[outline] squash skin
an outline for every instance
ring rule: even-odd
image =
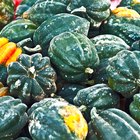
[[[108,18],[110,14],[110,10],[109,9],[110,5],[110,1],[108,0],[99,0],[101,1],[95,0],[87,0],[89,1],[82,0],[76,1],[78,0],[71,0],[71,1],[68,6],[67,9],[67,10],[73,14],[75,14],[82,17],[86,18],[91,24],[91,26],[95,27],[99,27],[102,21]]]
[[[84,35],[77,33],[65,32],[55,37],[51,40],[49,49],[48,50],[48,54],[52,62],[55,66],[58,71],[58,74],[60,74],[64,80],[74,83],[87,83],[89,80],[89,76],[91,76],[94,71],[94,68],[99,64],[99,60],[96,49],[95,48],[90,40]]]
[[[14,4],[12,0],[1,0],[0,3],[0,29],[1,29],[13,19],[14,15]]]
[[[65,84],[58,93],[59,97],[60,96],[67,101],[72,104],[74,104],[73,101],[74,97],[76,96],[78,91],[84,88],[84,86],[75,84]]]
[[[117,14],[113,14],[106,20],[101,28],[102,32],[102,33],[107,34],[112,34],[117,36],[123,39],[127,44],[131,46],[135,41],[140,40],[140,32],[137,31],[140,29],[140,15],[137,13],[136,15],[136,11],[131,12],[130,10],[130,14],[132,16],[128,17],[126,17],[130,15],[129,14],[127,16],[127,13],[123,16],[120,15],[126,10],[129,11],[128,9],[124,8],[122,8],[122,12],[121,10],[118,17]]]
[[[64,13],[68,12],[66,10],[66,5],[62,3],[53,1],[44,1],[33,5],[29,10],[23,13],[23,18],[29,19],[35,23],[35,24],[39,25],[52,16],[56,15],[57,14]]]
[[[98,111],[99,110],[104,110],[110,108],[119,108],[120,104],[120,99],[119,95],[115,93],[112,89],[105,84],[97,84],[92,86],[79,90],[73,101],[75,105],[80,107],[80,106],[84,105],[86,107],[86,111],[89,115],[90,117],[90,112],[93,107],[96,107]]]
[[[55,140],[60,140],[64,139],[73,140],[84,140],[87,134],[87,124],[79,110],[74,106],[69,104],[63,100],[50,98],[46,98],[38,103],[33,104],[31,107],[28,111],[30,121],[29,126],[29,131],[31,135],[31,137],[35,140],[48,140],[52,138]],[[74,127],[72,126],[76,124],[78,125]],[[71,121],[73,121],[73,122],[70,126]],[[78,117],[77,119],[74,117]],[[67,119],[69,120],[67,123]],[[71,112],[68,111],[72,110],[71,111]],[[49,127],[49,129],[46,128]],[[39,116],[41,115],[42,117]]]
[[[93,108],[91,112],[91,119],[90,125],[91,129],[93,128],[92,134],[91,131],[88,135],[87,140],[91,140],[92,137],[96,136],[97,139],[104,140],[113,140],[111,139],[120,140],[139,140],[140,136],[140,128],[139,124],[126,113],[118,109],[114,108],[108,109],[103,111],[99,113],[97,113],[95,108]]]
[[[112,89],[121,94],[125,97],[128,98],[132,97],[134,94],[138,92],[139,88],[139,75],[140,69],[139,65],[140,59],[140,52],[138,51],[131,52],[131,51],[126,50],[122,50],[113,57],[109,59],[109,64],[107,68],[107,72],[109,77],[109,85]]]
[[[32,140],[26,137],[20,137],[15,140]]]
[[[26,105],[22,103],[20,99],[14,99],[13,97],[9,96],[5,96],[0,98],[0,109],[1,115],[0,115],[2,119],[0,119],[1,120],[0,123],[0,139],[5,140],[14,140],[14,139],[19,133],[23,127],[24,127],[28,120],[28,117],[26,113],[27,106]]]
[[[6,25],[0,32],[0,35],[9,39],[9,41],[11,41],[17,43],[22,40],[28,38],[32,38],[33,34],[37,27],[32,21],[25,19],[17,19],[19,20],[15,20]]]
[[[1,82],[5,85],[6,85],[7,77],[8,75],[6,66],[2,65],[0,65],[0,82]]]
[[[135,120],[140,124],[140,93],[137,94],[136,93],[133,97],[133,100],[130,105],[129,107],[130,113]]]
[[[69,31],[70,32],[75,32],[73,31],[87,35],[88,33],[89,28],[90,24],[87,20],[77,16],[69,14],[63,13],[61,13],[49,18],[49,19],[43,22],[37,29],[34,33],[33,38],[34,43],[35,41],[35,45],[39,45],[38,44],[42,47],[42,51],[43,55],[47,55],[48,46],[52,38],[58,35],[63,32]]]
[[[9,85],[10,89],[10,95],[20,98],[21,100],[27,104],[29,104],[35,101],[39,101],[44,98],[48,96],[52,93],[55,93],[56,91],[56,87],[55,82],[56,78],[56,74],[54,70],[50,65],[50,61],[48,57],[42,57],[42,55],[38,53],[35,54],[30,56],[25,54],[20,55],[18,62],[14,62],[9,65],[8,68],[8,73],[7,84]]]

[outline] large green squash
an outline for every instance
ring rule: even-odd
[[[112,89],[120,93],[125,97],[131,97],[136,93],[139,91],[140,87],[140,52],[138,51],[136,51],[132,52],[127,50],[123,50],[119,52],[115,56],[109,59],[109,64],[107,68],[107,70],[109,78],[109,84]]]
[[[13,19],[14,15],[14,5],[13,0],[0,0],[0,30]]]
[[[23,100],[23,102],[27,103],[28,104],[32,102],[32,100],[34,101],[38,101],[48,96],[52,93],[56,92],[56,87],[55,82],[56,78],[56,74],[54,70],[50,65],[50,59],[47,57],[42,57],[42,55],[38,53],[35,54],[30,56],[25,54],[20,55],[18,62],[14,62],[9,65],[8,68],[8,73],[7,84],[9,85],[10,89],[10,94],[13,96],[18,97]]]
[[[28,120],[28,117],[26,113],[27,106],[26,105],[22,103],[20,99],[14,99],[13,97],[9,96],[3,96],[5,97],[0,97],[0,139],[3,140],[15,140],[15,138],[20,132],[23,127],[24,127]]]
[[[65,32],[55,37],[51,40],[49,49],[48,50],[48,54],[53,64],[56,66],[58,74],[60,74],[61,75],[63,79],[67,80],[69,82],[77,83],[88,82],[89,78],[93,73],[95,68],[99,63],[99,59],[97,53],[97,52],[91,41],[84,35],[77,33]]]
[[[115,93],[112,89],[105,84],[97,84],[93,86],[92,86],[79,90],[73,101],[76,106],[80,106],[79,107],[84,105],[85,107],[85,111],[83,111],[84,115],[85,113],[86,115],[87,120],[89,117],[87,116],[90,116],[90,112],[93,107],[95,107],[99,110],[104,110],[110,108],[118,108],[120,104],[120,99],[119,95]]]
[[[138,0],[122,0],[120,4],[120,6],[126,6],[126,7],[136,10],[140,15],[140,1]]]
[[[29,110],[28,109],[29,119],[29,132],[33,140],[52,140],[50,139],[57,140],[85,140],[87,133],[88,130],[86,121],[85,120],[78,108],[64,101],[59,99],[47,98],[37,103],[33,104]]]
[[[19,20],[15,20],[6,25],[1,31],[0,33],[0,37],[1,36],[8,38],[11,41],[16,43],[22,40],[30,37],[31,39],[33,35],[33,34],[37,27],[32,21],[25,19],[17,19]]]
[[[41,2],[37,2],[39,3],[33,5],[29,10],[23,13],[23,18],[25,18],[29,19],[38,25],[39,25],[50,17],[57,14],[62,13],[66,13],[66,5],[62,3],[53,1],[45,1]]]
[[[87,0],[89,1],[83,0],[71,0],[69,6],[68,4],[67,10],[73,14],[75,14],[85,18],[89,21],[90,21],[91,25],[95,27],[99,27],[102,21],[109,17],[110,13],[110,1],[108,0]]]
[[[88,127],[92,130],[89,130],[89,134],[88,135],[87,140],[93,140],[93,138],[96,140],[127,140],[139,140],[140,138],[140,125],[133,119],[127,114],[124,112],[118,109],[114,108],[108,109],[103,111],[99,113],[98,114],[96,110],[94,107],[91,111],[91,121],[89,125],[91,125]]]
[[[133,97],[134,100],[132,102],[129,107],[130,112],[133,118],[139,123],[140,123],[140,92],[139,94],[135,94]]]
[[[45,21],[39,26],[35,32],[33,37],[33,41],[34,41],[36,45],[41,45],[43,51],[42,52],[45,56],[47,53],[47,51],[49,43],[54,36],[59,35],[59,34],[67,31],[71,32],[75,32],[73,31],[87,35],[88,33],[89,28],[90,24],[87,20],[77,16],[71,14],[61,13],[49,18],[49,19]]]
[[[140,40],[140,31],[139,33],[140,27],[140,16],[136,11],[129,9],[128,9],[125,7],[119,7],[121,8],[116,8],[116,9],[112,11],[112,15],[105,21],[101,29],[102,29],[102,33],[108,34],[112,34],[117,36],[123,39],[127,44],[131,46],[133,42],[138,41],[136,40]]]
[[[91,40],[95,47],[97,51],[98,55],[100,59],[100,63],[95,72],[93,78],[94,76],[95,83],[107,83],[108,77],[106,70],[106,68],[108,65],[108,59],[112,57],[118,53],[119,51],[129,49],[131,48],[120,38],[114,35],[108,34],[104,34],[106,35],[99,35],[93,38],[91,38]]]

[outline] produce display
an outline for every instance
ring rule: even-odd
[[[140,140],[140,0],[0,0],[0,140]]]

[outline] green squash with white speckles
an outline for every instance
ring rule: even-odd
[[[32,105],[30,109],[28,110],[29,118],[29,127],[28,125],[29,132],[33,140],[52,140],[50,139],[57,140],[85,140],[87,133],[88,129],[87,127],[87,123],[81,113],[78,108],[61,99],[57,98],[47,98],[45,99]]]
[[[109,76],[108,82],[111,88],[117,92],[118,92],[123,95],[123,96],[128,98],[131,97],[140,90],[140,52],[138,51],[136,51],[132,52],[127,50],[123,50],[119,52],[118,52],[115,56],[109,59],[109,64],[107,68],[108,78]]]
[[[32,102],[32,100],[34,101],[38,101],[48,96],[52,93],[55,93],[56,91],[56,87],[55,82],[56,78],[56,74],[54,70],[51,66],[50,63],[50,59],[47,57],[42,57],[42,55],[38,53],[35,54],[30,56],[25,54],[20,55],[19,59],[18,57],[18,62],[14,62],[9,65],[8,68],[8,73],[7,84],[9,85],[10,89],[10,95],[17,97],[18,97],[23,100],[23,102],[27,103],[28,104]]]
[[[89,1],[83,0],[71,0],[67,8],[67,10],[73,14],[75,14],[82,17],[87,19],[91,24],[91,26],[95,27],[99,27],[101,24],[101,22],[108,18],[110,14],[110,1],[108,0],[87,0]]]
[[[19,134],[22,129],[26,124],[28,120],[28,117],[26,111],[27,107],[26,105],[22,103],[20,99],[14,99],[13,97],[9,96],[3,96],[5,97],[0,97],[0,139],[3,140],[15,140],[15,139]]]
[[[52,62],[55,66],[57,70],[58,74],[60,74],[65,81],[76,83],[88,83],[89,79],[89,78],[93,73],[95,68],[99,63],[99,58],[97,54],[97,52],[91,41],[85,35],[77,33],[65,32],[55,37],[51,40],[49,49],[48,50],[48,55],[49,55]]]

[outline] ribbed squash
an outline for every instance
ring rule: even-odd
[[[96,49],[95,48],[90,40],[84,35],[77,33],[65,32],[55,37],[51,40],[49,49],[48,50],[48,54],[53,64],[56,66],[58,74],[60,74],[61,75],[63,79],[67,80],[68,82],[79,83],[88,83],[89,79],[89,77],[93,74],[95,67],[99,64],[99,60]]]
[[[57,140],[85,140],[87,133],[88,130],[87,123],[79,110],[79,109],[74,106],[67,103],[58,99],[47,98],[37,103],[33,104],[29,110],[28,109],[29,119],[29,132],[33,140],[48,140],[52,139]]]
[[[91,24],[91,25],[95,27],[99,27],[102,21],[109,17],[110,13],[110,9],[109,11],[110,5],[110,1],[108,0],[87,0],[89,1],[83,0],[71,0],[69,6],[68,4],[67,10],[73,14],[75,14],[82,17],[87,19]]]
[[[47,57],[42,57],[42,55],[38,53],[35,54],[30,56],[25,54],[20,55],[19,59],[18,57],[18,62],[14,62],[9,65],[8,68],[8,73],[7,84],[9,85],[10,89],[10,95],[17,97],[19,97],[24,102],[28,104],[32,103],[30,102],[38,101],[48,96],[52,93],[55,93],[56,91],[56,87],[55,82],[56,78],[56,74],[54,70],[51,66],[50,63],[50,59]]]
[[[17,44],[13,42],[8,42],[10,41],[6,38],[4,37],[1,37],[0,40],[0,65],[3,65],[8,66],[11,62],[15,62],[19,56],[22,52],[22,49],[18,47],[17,48]]]
[[[76,32],[81,33],[87,35],[88,33],[89,28],[90,24],[86,19],[70,14],[62,13],[49,18],[49,19],[45,21],[39,26],[35,32],[33,38],[34,43],[35,41],[35,45],[39,45],[38,44],[42,47],[42,51],[43,55],[45,55],[47,54],[47,50],[50,42],[55,36],[67,31],[72,32]]]
[[[0,29],[1,29],[13,19],[14,13],[14,5],[13,0],[1,0],[0,3]]]
[[[7,38],[11,41],[16,43],[24,39],[28,38],[32,38],[33,34],[37,27],[32,21],[25,19],[17,19],[19,20],[15,20],[6,25],[0,32],[0,34],[2,37],[6,37]]]
[[[26,113],[27,106],[26,105],[22,103],[20,99],[14,99],[13,97],[9,96],[3,96],[5,97],[0,97],[0,139],[3,140],[15,140],[15,139],[19,134],[22,128],[24,127],[28,120],[28,117]]]
[[[140,136],[140,125],[133,119],[127,114],[124,112],[118,109],[114,108],[108,109],[103,111],[99,113],[97,112],[95,108],[94,107],[91,111],[91,121],[89,125],[89,130],[90,128],[88,135],[87,140],[114,140],[112,139],[117,140],[139,140]]]
[[[140,92],[139,94],[135,94],[133,97],[133,102],[130,104],[129,109],[132,116],[140,125]]]
[[[50,1],[42,1],[44,2],[39,2],[35,4],[27,11],[23,13],[23,18],[25,18],[29,19],[38,25],[39,25],[52,16],[60,13],[66,13],[66,5],[60,2]]]
[[[4,87],[4,86],[0,81],[0,97],[8,95],[8,87]]]
[[[107,68],[107,70],[109,78],[109,84],[112,89],[120,93],[125,97],[131,97],[136,93],[139,91],[140,87],[140,52],[138,51],[136,51],[132,52],[127,50],[123,50],[119,52],[115,56],[109,59],[109,64]]]
[[[108,18],[106,22],[105,21],[102,27],[102,32],[108,34],[112,34],[118,36],[124,40],[127,44],[131,46],[133,42],[138,41],[136,40],[140,40],[140,31],[139,33],[140,27],[140,15],[135,11],[131,9],[127,9],[126,7],[119,7],[112,11],[112,15]]]
[[[107,83],[108,77],[106,70],[106,68],[108,65],[108,59],[112,57],[118,53],[119,51],[123,50],[130,49],[130,46],[129,46],[120,38],[114,35],[108,34],[104,34],[106,35],[99,35],[93,38],[91,38],[91,40],[97,51],[98,55],[100,59],[100,63],[95,72],[93,78],[94,76],[95,83]]]
[[[140,15],[140,0],[122,0],[120,4],[120,6],[122,6],[130,8],[136,10]]]
[[[109,87],[105,84],[96,84],[96,85],[85,88],[78,91],[76,96],[75,97],[73,101],[75,105],[80,107],[81,106],[85,106],[85,108],[83,112],[85,115],[86,119],[88,119],[89,121],[90,112],[93,107],[95,107],[99,110],[104,110],[110,108],[119,108],[120,102],[120,98],[118,94],[116,93]]]

